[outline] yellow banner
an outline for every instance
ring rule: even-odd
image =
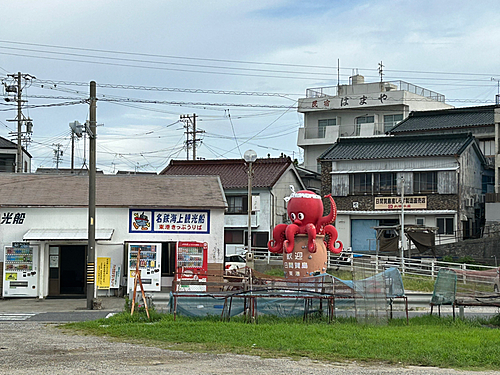
[[[13,281],[17,280],[17,273],[6,273],[5,276],[5,280],[9,281]]]
[[[110,277],[111,261],[111,257],[98,257],[97,259],[96,280],[96,284],[98,289],[110,289]]]

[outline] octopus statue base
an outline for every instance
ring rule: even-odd
[[[327,251],[323,235],[317,235],[315,240],[316,242],[316,250],[313,254],[308,251],[308,236],[305,234],[299,234],[295,236],[295,242],[293,251],[290,253],[283,252],[283,262],[284,274],[286,279],[299,279],[314,276],[326,272],[327,268]]]

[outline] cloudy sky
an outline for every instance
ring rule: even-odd
[[[96,80],[98,99],[98,168],[109,174],[117,170],[161,171],[172,158],[186,158],[184,126],[179,116],[196,114],[200,141],[196,156],[206,158],[241,158],[246,149],[254,149],[260,157],[288,155],[301,161],[302,154],[296,144],[298,128],[303,125],[303,116],[296,111],[296,99],[304,97],[307,88],[337,85],[340,62],[340,84],[347,84],[354,71],[364,75],[366,81],[379,81],[378,64],[383,63],[384,81],[403,80],[444,94],[449,104],[463,106],[492,104],[498,91],[500,47],[500,11],[495,1],[435,1],[245,0],[144,0],[140,2],[127,0],[71,0],[13,1],[0,0],[3,18],[0,24],[0,79],[10,85],[9,74],[21,72],[37,77],[22,91],[29,103],[22,113],[33,120],[33,138],[27,150],[34,156],[32,168],[55,167],[53,150],[58,146],[63,152],[59,167],[69,167],[71,150],[69,122],[88,120],[88,105],[82,102],[89,94],[89,81]],[[0,107],[0,135],[9,139],[17,124],[8,120],[16,117],[15,104],[2,100]],[[76,167],[82,167],[86,141],[78,139],[75,152]]]

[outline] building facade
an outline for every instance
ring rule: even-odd
[[[364,77],[360,75],[351,77],[351,84],[310,89],[306,90],[306,98],[299,99],[298,112],[304,113],[304,127],[299,129],[297,145],[304,150],[304,168],[314,171],[320,172],[320,164],[317,158],[337,141],[338,137],[363,137],[381,135],[408,116],[411,111],[451,108],[453,107],[445,103],[445,96],[403,81],[368,83],[364,83]]]
[[[252,251],[267,251],[267,245],[275,226],[287,220],[286,207],[284,198],[290,195],[290,184],[298,191],[305,188],[294,164],[288,156],[279,158],[262,158],[255,161],[252,166],[252,204],[248,204],[248,167],[242,159],[209,160],[174,160],[159,174],[172,175],[216,175],[220,177],[228,205],[224,220],[224,241],[226,254],[242,253],[247,248],[248,236],[248,210],[251,206],[251,221]]]
[[[150,291],[170,290],[178,266],[192,266],[196,259],[187,259],[193,250],[200,248],[200,267],[210,277],[216,278],[223,273],[224,214],[226,203],[219,178],[215,176],[194,177],[98,175],[96,183],[96,259],[96,295],[128,292],[135,274],[138,249],[142,251],[140,269],[143,284]],[[75,296],[86,294],[87,274],[88,176],[21,174],[4,174],[0,188],[0,258],[3,262],[3,297],[18,297]]]
[[[346,247],[351,247],[354,252],[373,252],[377,250],[376,232],[374,228],[380,226],[415,225],[436,228],[437,233],[436,244],[452,242],[473,236],[484,222],[479,216],[474,202],[482,200],[482,178],[486,161],[474,137],[470,134],[451,134],[438,137],[425,135],[397,136],[341,139],[321,156],[323,184],[323,194],[331,193],[336,202],[338,211],[336,227],[339,232],[339,238]]]
[[[16,172],[17,168],[16,168],[18,161],[18,145],[2,137],[0,137],[0,172]],[[22,169],[23,173],[31,173],[31,155],[22,147],[22,159],[20,162],[22,165]]]

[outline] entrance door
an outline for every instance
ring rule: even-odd
[[[50,246],[49,251],[49,296],[72,295],[85,295],[85,263],[86,245],[72,245],[70,246]]]
[[[371,219],[367,220],[356,219],[351,221],[351,244],[353,252],[367,252],[376,251],[376,231],[372,228],[379,225],[379,221],[375,219]]]

